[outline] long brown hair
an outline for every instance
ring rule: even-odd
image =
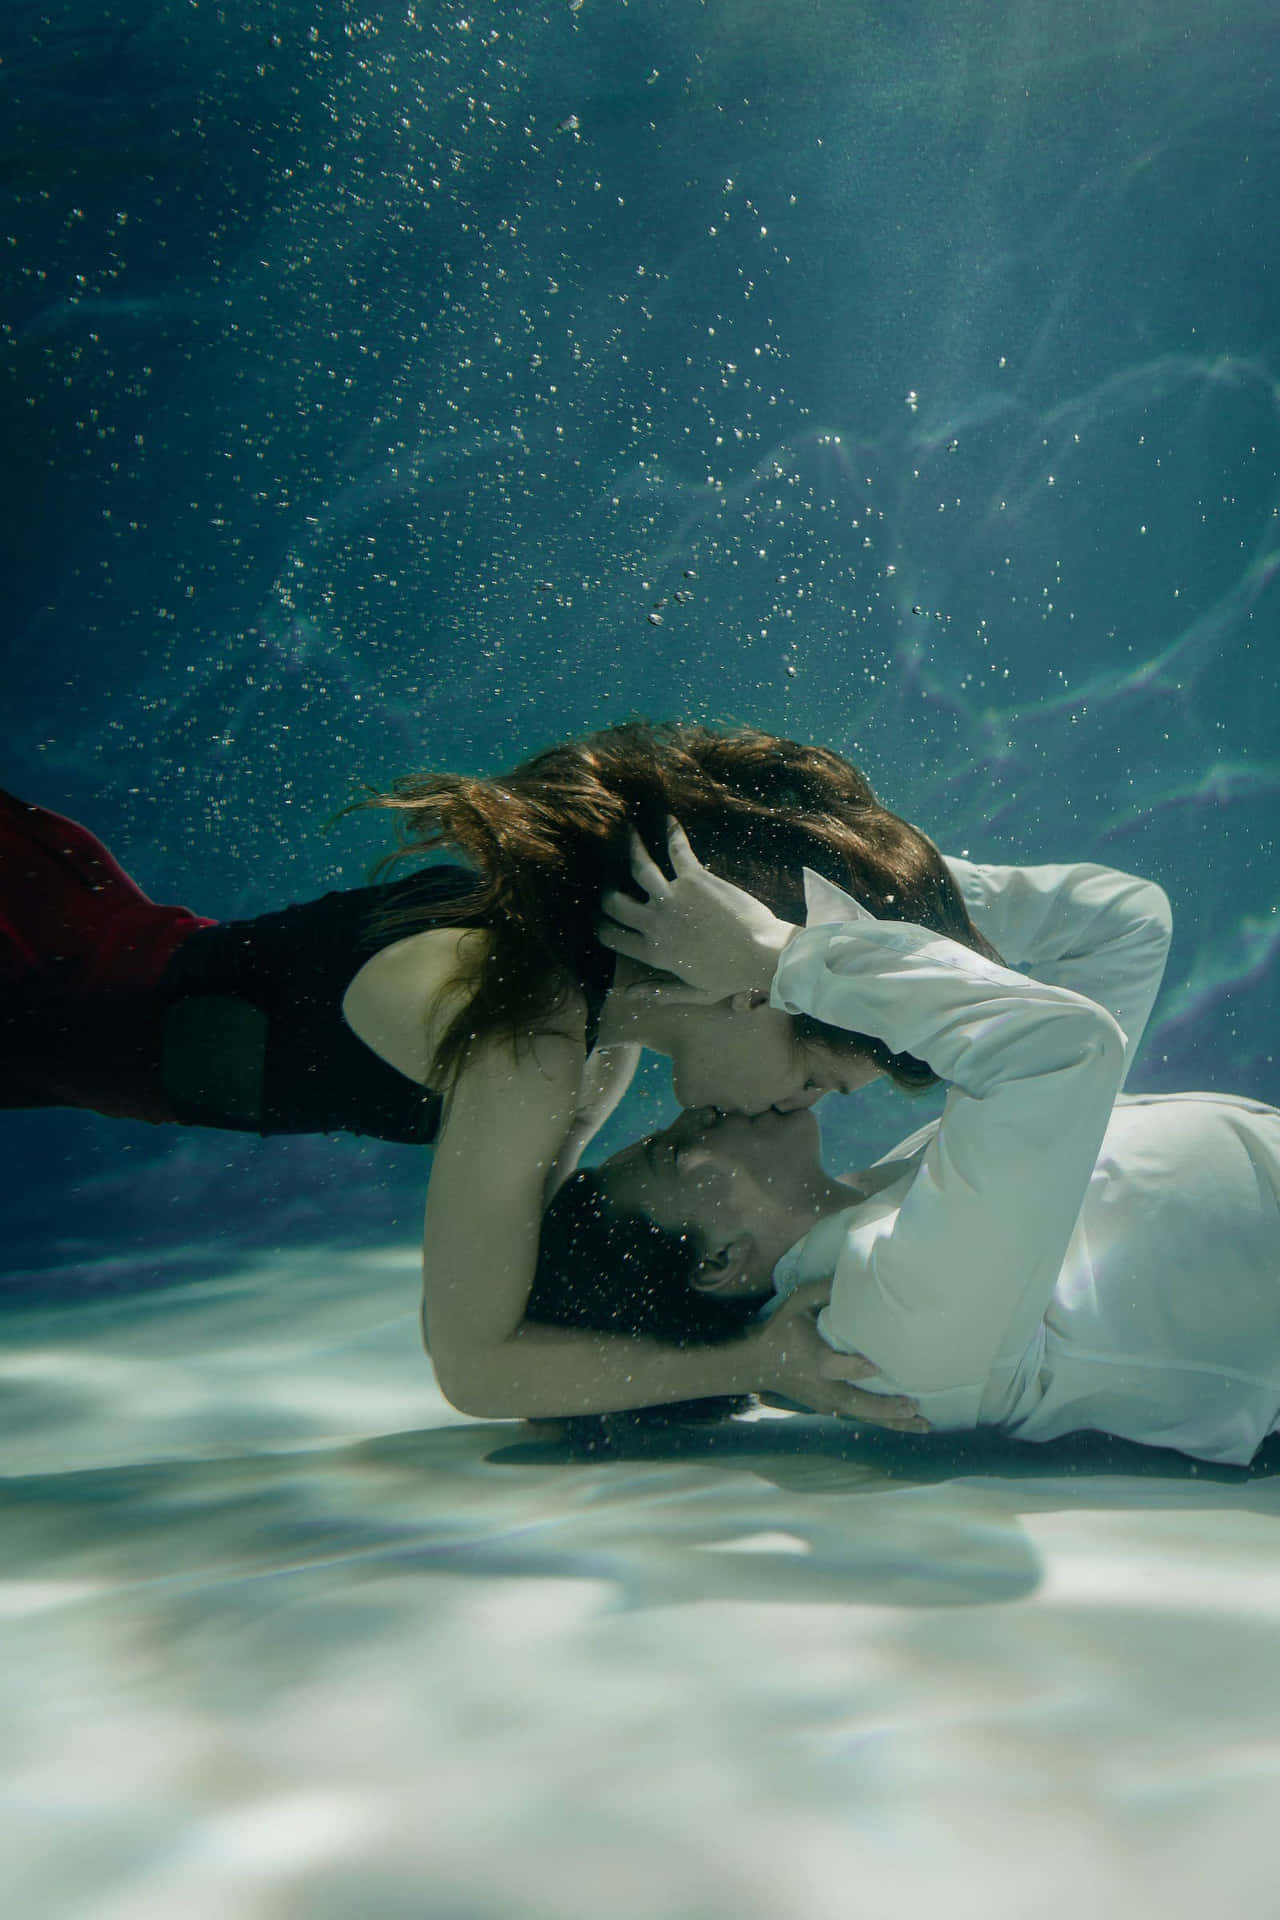
[[[633,721],[546,750],[501,777],[483,778],[441,774],[405,777],[359,804],[393,811],[401,844],[379,866],[444,847],[460,852],[475,871],[475,888],[442,910],[433,903],[430,923],[486,928],[492,937],[471,998],[446,1031],[432,1077],[456,1075],[471,1042],[494,1034],[514,1038],[535,1029],[556,1010],[573,987],[601,975],[594,925],[603,889],[630,886],[629,829],[633,827],[662,862],[668,815],[679,819],[700,859],[716,873],[762,898],[775,913],[799,925],[805,920],[801,867],[808,866],[852,894],[877,917],[915,922],[997,958],[974,926],[945,864],[925,835],[880,805],[862,772],[835,753],[750,729]],[[800,1020],[797,1035],[867,1054],[905,1087],[933,1084],[929,1067],[907,1055],[892,1055],[880,1041]],[[388,914],[383,931],[405,934],[424,923],[410,905]]]

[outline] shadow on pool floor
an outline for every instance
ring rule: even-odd
[[[649,1421],[609,1424],[588,1435],[552,1429],[499,1447],[489,1458],[499,1464],[538,1466],[591,1459],[626,1461],[712,1461],[751,1468],[792,1459],[824,1459],[861,1465],[892,1481],[936,1483],[958,1478],[1133,1477],[1171,1481],[1239,1485],[1280,1475],[1280,1433],[1266,1441],[1248,1468],[1197,1461],[1170,1450],[1146,1446],[1098,1433],[1083,1433],[1047,1443],[1025,1443],[990,1429],[962,1435],[907,1435],[850,1422],[797,1414],[784,1419],[729,1420],[690,1424]]]

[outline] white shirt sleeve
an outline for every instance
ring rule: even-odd
[[[1158,884],[1094,864],[1018,866],[981,865],[947,855],[946,863],[978,928],[1011,966],[1026,968],[1039,980],[1083,994],[1112,1013],[1126,1036],[1125,1073],[1131,1065],[1160,986],[1172,934],[1169,900]]]
[[[806,872],[810,924],[785,948],[775,976],[771,1001],[785,1011],[882,1038],[891,1049],[921,1056],[951,1087],[944,1114],[899,1207],[850,1220],[819,1329],[833,1348],[860,1352],[876,1363],[883,1389],[914,1395],[937,1425],[961,1428],[995,1416],[983,1398],[1003,1362],[1016,1367],[1049,1304],[1124,1071],[1125,1037],[1113,1015],[1078,993],[999,967],[943,936],[908,924],[876,920],[838,889]]]

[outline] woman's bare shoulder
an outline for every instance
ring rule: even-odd
[[[429,1071],[444,1035],[473,990],[477,973],[488,951],[489,936],[481,930],[461,928],[428,929],[389,944],[366,961],[349,984],[343,999],[343,1014],[351,1028],[364,1043],[396,1069],[422,1085],[429,1084]]]
[[[490,949],[490,934],[478,929],[429,929],[392,943],[372,956],[352,979],[343,1000],[344,1018],[362,1041],[388,1063],[421,1085],[430,1085],[430,1071],[445,1034],[471,996]],[[581,1049],[586,1021],[586,999],[579,988],[569,987],[558,1004],[539,1023],[534,1039],[553,1046],[559,1041]]]

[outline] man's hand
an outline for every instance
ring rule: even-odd
[[[798,929],[777,917],[754,896],[713,874],[700,863],[680,825],[670,822],[668,847],[675,878],[668,881],[638,836],[632,833],[632,874],[648,897],[644,902],[614,889],[603,894],[597,936],[611,950],[676,977],[715,1000],[724,999],[740,991],[769,992],[779,956]]]

